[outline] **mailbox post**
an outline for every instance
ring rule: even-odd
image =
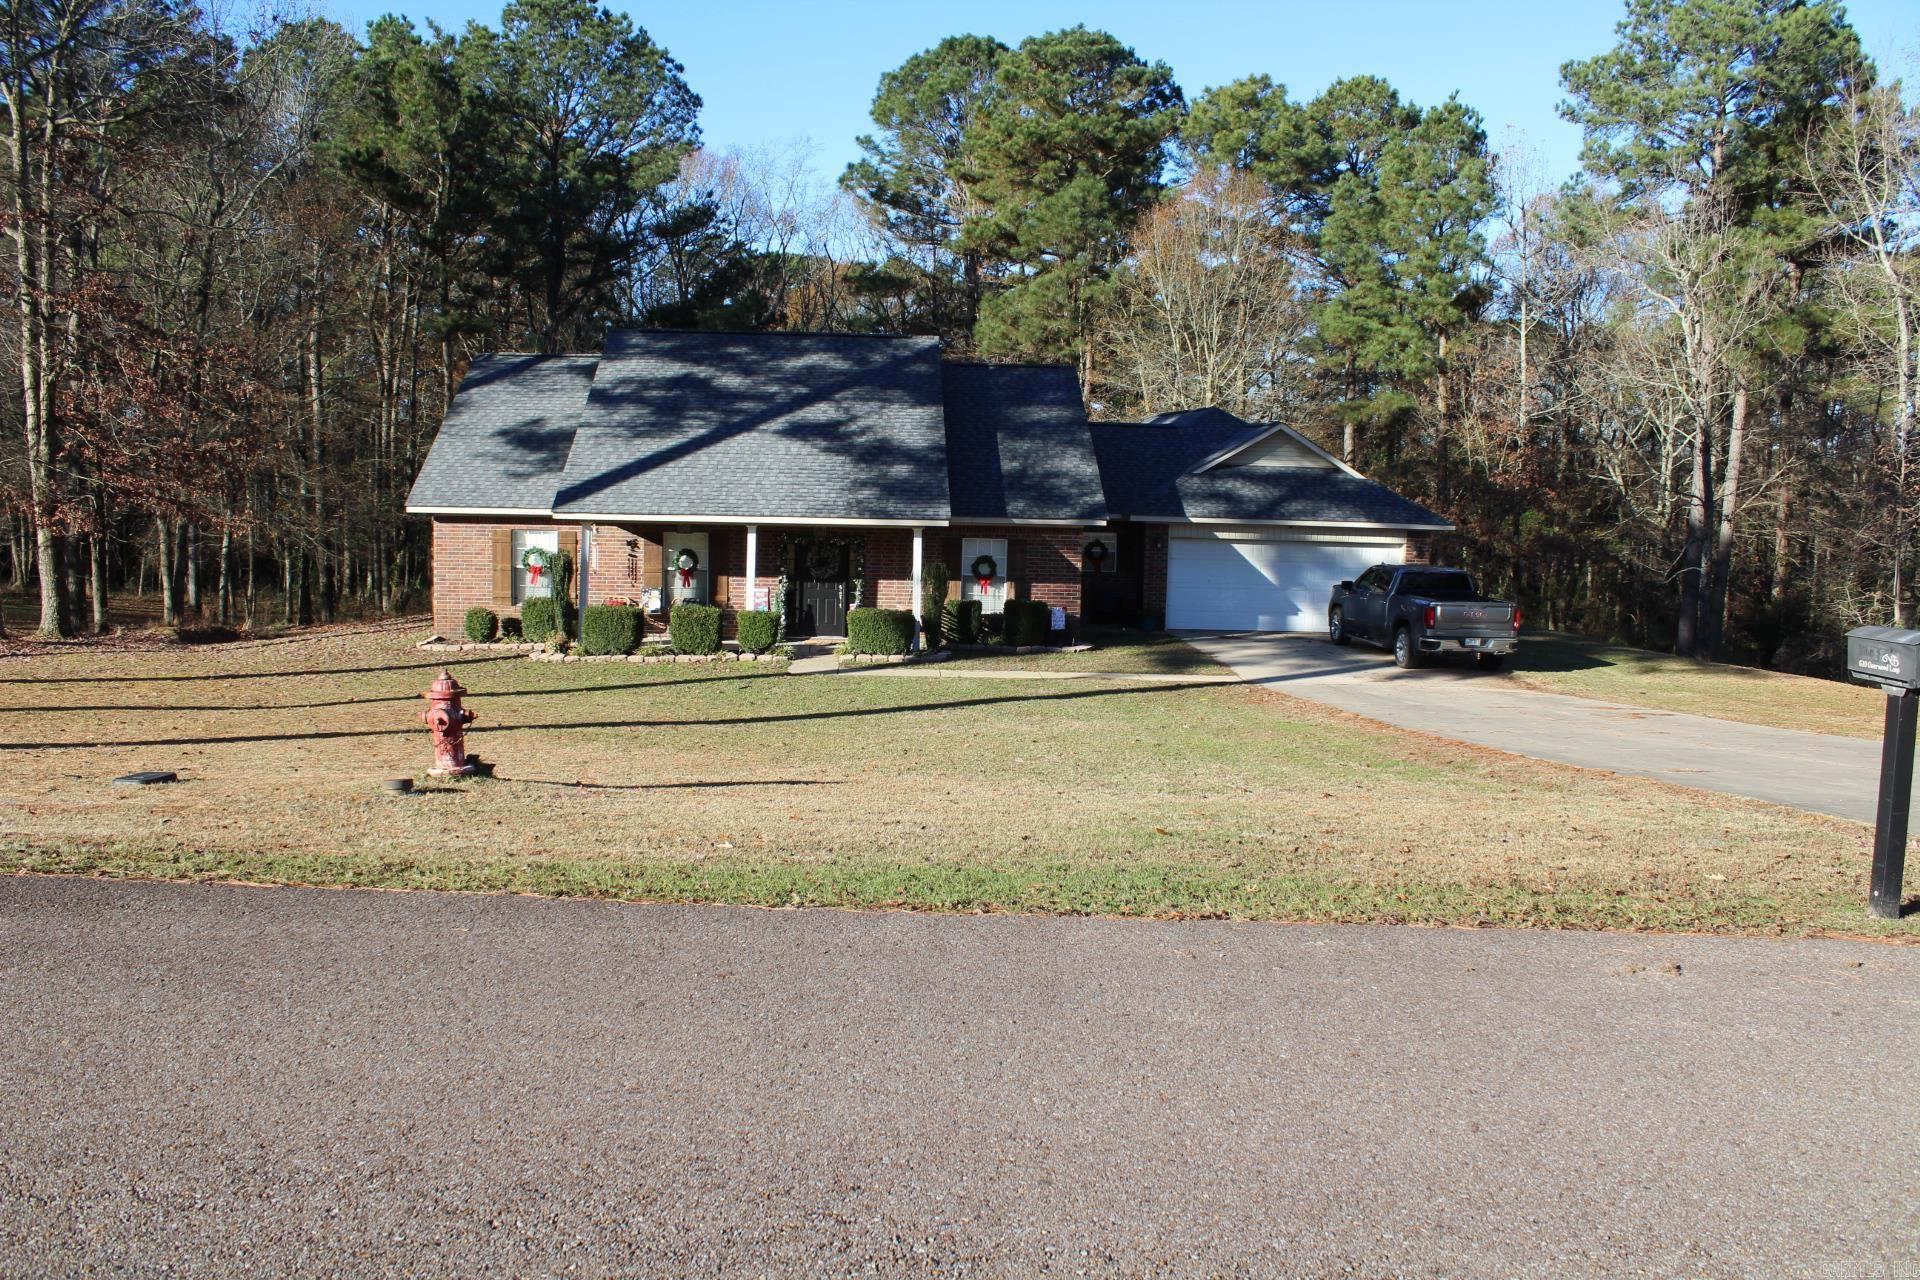
[[[1881,686],[1887,698],[1869,906],[1872,915],[1892,919],[1900,917],[1917,726],[1920,722],[1920,631],[1871,625],[1849,631],[1847,661],[1850,677]]]

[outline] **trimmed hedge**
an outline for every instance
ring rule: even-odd
[[[484,607],[475,606],[467,611],[464,621],[464,630],[468,639],[475,643],[487,643],[492,641],[499,629],[499,618],[493,611]]]
[[[641,610],[629,606],[603,605],[589,607],[584,611],[581,633],[581,646],[584,653],[592,655],[630,655],[639,645],[643,629],[643,615]]]
[[[720,651],[721,610],[718,606],[682,603],[672,606],[668,619],[669,633],[673,650],[678,654],[695,655],[713,654]]]
[[[771,650],[777,641],[779,624],[779,613],[768,610],[746,610],[737,614],[738,639],[739,647],[745,652],[757,654]]]
[[[917,627],[913,614],[907,610],[893,610],[869,607],[854,609],[847,615],[847,637],[849,650],[856,654],[889,655],[905,654],[911,646]]]
[[[1011,646],[1045,645],[1049,637],[1051,608],[1045,602],[1031,600],[1007,600],[1004,606],[1004,643]]]
[[[572,634],[575,611],[570,601],[566,603],[564,613],[557,616],[556,605],[553,597],[532,597],[523,602],[521,609],[521,625],[524,638],[532,643],[546,643],[556,630]]]
[[[973,644],[978,642],[981,630],[982,602],[977,599],[956,599],[946,600],[942,608],[944,637],[947,642],[958,644]]]

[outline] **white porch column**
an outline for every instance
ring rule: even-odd
[[[912,612],[917,625],[913,648],[921,648],[921,629],[924,625],[923,608],[923,588],[922,584],[923,570],[924,530],[920,527],[913,527],[912,534],[911,572]]]
[[[749,524],[746,529],[745,575],[747,580],[747,592],[743,609],[750,610],[755,608],[755,592],[757,587],[758,569],[758,526]]]

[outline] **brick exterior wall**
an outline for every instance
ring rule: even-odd
[[[1437,538],[1433,535],[1414,535],[1407,538],[1403,547],[1403,563],[1411,565],[1427,565],[1436,563],[1437,549]]]
[[[438,634],[456,639],[463,638],[465,614],[471,607],[482,606],[501,611],[493,593],[493,525],[436,518],[432,525],[433,628]]]
[[[1166,614],[1169,554],[1169,527],[1164,524],[1149,524],[1144,527],[1141,604],[1143,615],[1152,615],[1164,627]]]

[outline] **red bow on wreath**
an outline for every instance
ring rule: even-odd
[[[538,587],[544,568],[540,563],[529,563],[526,567],[529,585]]]

